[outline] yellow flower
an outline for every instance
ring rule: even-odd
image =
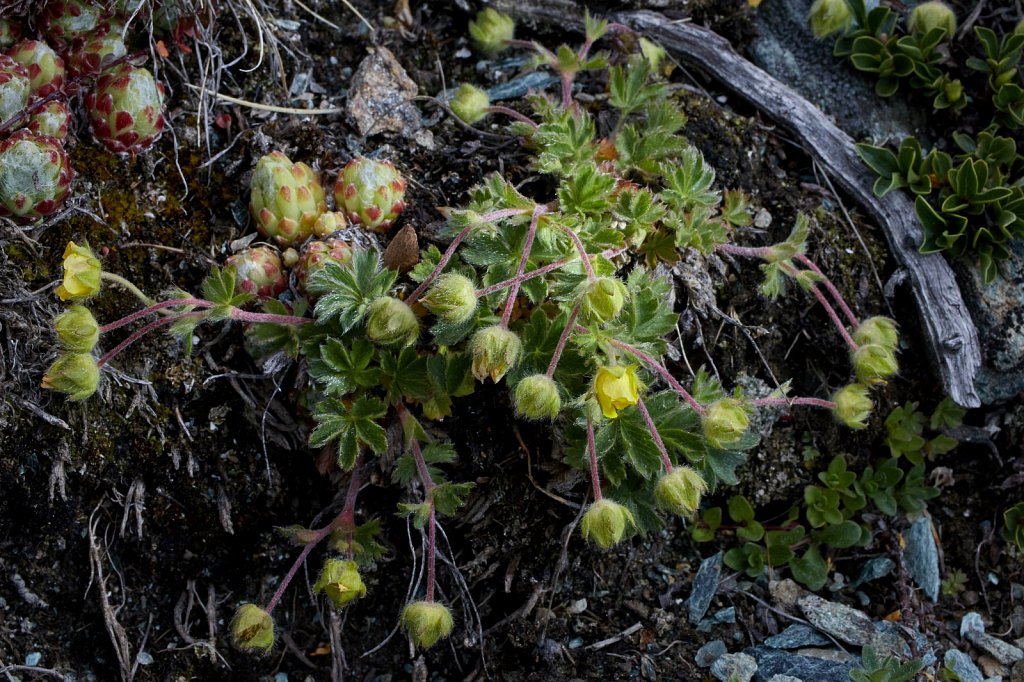
[[[638,403],[640,383],[636,377],[636,365],[617,365],[613,366],[600,367],[597,371],[594,382],[594,390],[604,416],[609,419],[617,418],[619,410]]]
[[[62,300],[81,300],[89,298],[97,294],[100,289],[100,275],[102,268],[99,260],[87,245],[78,246],[73,241],[68,243],[63,258],[64,279],[62,284],[57,290],[58,297]]]

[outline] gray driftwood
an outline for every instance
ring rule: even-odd
[[[615,13],[610,19],[628,25],[652,38],[676,55],[721,80],[722,84],[797,136],[802,145],[883,228],[893,254],[907,272],[921,318],[925,339],[947,394],[959,405],[972,408],[981,404],[973,382],[982,362],[977,333],[952,271],[940,254],[919,254],[920,230],[910,199],[896,191],[879,200],[872,194],[873,175],[856,154],[853,140],[806,99],[736,53],[728,41],[708,29],[685,22],[675,22],[652,10]],[[580,29],[582,9],[567,0],[499,0],[494,3],[510,13],[538,21]]]

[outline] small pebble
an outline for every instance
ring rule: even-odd
[[[714,662],[727,653],[726,646],[722,640],[714,640],[702,646],[695,654],[695,663],[701,667],[710,667]]]
[[[30,652],[25,658],[25,665],[34,667],[38,665],[42,658],[42,654],[38,652]]]
[[[145,651],[140,651],[136,657],[137,661],[140,665],[146,666],[150,665],[155,661],[152,655]]]
[[[566,611],[570,614],[575,615],[585,612],[588,607],[588,603],[586,598],[582,598],[571,603]]]

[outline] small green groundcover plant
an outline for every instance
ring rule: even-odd
[[[984,281],[991,282],[997,274],[999,262],[1010,256],[1008,241],[1024,238],[1024,158],[1018,152],[1016,140],[1024,123],[1024,82],[1019,66],[1024,48],[1024,19],[1003,36],[988,27],[975,26],[972,37],[959,39],[965,46],[954,43],[957,21],[954,9],[939,0],[918,3],[905,15],[890,5],[879,5],[868,11],[864,0],[815,0],[809,15],[812,31],[819,37],[837,34],[834,55],[846,58],[857,70],[878,75],[875,90],[881,96],[892,96],[904,83],[926,97],[935,111],[948,110],[959,116],[968,114],[984,128],[976,134],[956,130],[948,140],[937,140],[926,153],[919,139],[910,136],[901,141],[895,152],[884,146],[857,144],[862,159],[879,175],[873,190],[880,197],[893,190],[907,189],[915,196],[915,211],[923,228],[922,253],[946,251],[955,256],[975,255]],[[981,76],[963,81],[955,76],[973,72]],[[967,49],[975,54],[958,62],[957,57]]]
[[[925,482],[925,462],[952,450],[959,443],[943,432],[960,426],[964,411],[948,399],[943,399],[928,418],[912,402],[892,410],[885,423],[889,456],[879,459],[859,473],[849,470],[845,455],[836,455],[817,476],[820,483],[804,487],[803,504],[790,509],[783,518],[763,523],[757,520],[755,510],[743,495],[731,496],[724,510],[717,506],[704,508],[690,528],[691,535],[698,543],[713,540],[722,531],[731,530],[742,544],[729,550],[723,558],[727,566],[755,578],[768,569],[777,570],[788,568],[794,579],[813,590],[821,589],[827,582],[832,553],[839,549],[871,547],[870,523],[860,517],[865,511],[876,511],[890,517],[902,512],[915,515],[925,509],[926,501],[938,495],[938,490]],[[811,447],[805,450],[805,459],[816,460],[820,454]],[[731,523],[723,523],[727,513]]]
[[[417,646],[429,647],[453,631],[452,613],[435,596],[436,519],[457,513],[474,484],[448,480],[443,468],[458,458],[452,446],[423,427],[452,415],[454,402],[471,395],[482,382],[505,383],[517,418],[560,423],[566,444],[566,459],[589,474],[593,499],[580,521],[583,536],[601,548],[612,547],[633,534],[660,527],[663,513],[692,517],[709,489],[738,482],[735,471],[758,440],[749,427],[752,414],[763,406],[806,406],[827,409],[850,428],[864,428],[873,408],[871,389],[897,372],[895,324],[884,316],[859,320],[826,275],[805,255],[810,220],[800,215],[787,239],[770,247],[733,244],[737,230],[751,223],[748,196],[715,188],[715,172],[680,131],[686,120],[659,74],[662,50],[623,27],[587,17],[584,44],[550,51],[537,43],[515,40],[512,20],[488,9],[470,25],[475,43],[484,54],[511,47],[534,52],[534,67],[552,69],[560,78],[560,93],[527,97],[529,115],[490,103],[484,91],[462,85],[449,106],[468,125],[501,114],[533,153],[533,170],[550,178],[555,191],[542,197],[525,195],[497,174],[473,189],[467,205],[450,213],[444,233],[447,249],[426,248],[406,276],[383,266],[381,254],[335,237],[309,241],[300,255],[292,246],[351,222],[384,231],[403,209],[404,183],[393,167],[358,159],[341,173],[333,191],[337,211],[329,211],[315,172],[278,154],[259,162],[253,177],[252,212],[258,229],[287,249],[279,257],[273,249],[235,256],[229,266],[212,270],[199,297],[177,290],[153,300],[125,279],[106,270],[87,245],[68,244],[59,297],[73,304],[55,323],[63,351],[42,382],[78,401],[95,393],[103,367],[134,341],[157,328],[170,328],[189,348],[197,324],[233,320],[247,323],[247,345],[257,357],[275,353],[303,359],[310,378],[311,447],[335,447],[339,468],[350,473],[349,491],[339,516],[323,528],[288,527],[282,533],[302,550],[268,604],[239,607],[233,626],[235,643],[243,649],[268,650],[275,641],[272,613],[297,571],[321,542],[330,549],[314,587],[339,608],[367,594],[359,569],[380,556],[377,521],[356,522],[357,495],[367,460],[388,450],[387,425],[398,423],[403,453],[390,471],[394,484],[421,491],[399,508],[426,536],[426,580],[421,599],[406,605],[400,621]],[[814,297],[828,313],[850,355],[852,381],[827,398],[789,396],[784,386],[771,396],[753,399],[700,371],[685,387],[663,361],[677,316],[666,302],[672,285],[647,267],[690,250],[762,260],[763,293],[774,300],[790,281]],[[593,112],[573,97],[577,73],[604,70],[615,128],[601,138]],[[85,305],[107,281],[129,288],[146,307],[102,326]],[[143,319],[148,321],[104,353],[95,352],[101,337]],[[285,267],[291,267],[303,296],[277,300]],[[618,35],[614,52],[593,52],[594,44],[610,32]],[[262,312],[245,309],[258,298]]]

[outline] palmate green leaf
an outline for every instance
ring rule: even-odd
[[[663,468],[659,451],[652,438],[639,409],[633,405],[618,412],[618,417],[607,421],[598,430],[603,444],[610,440],[614,443],[611,448],[622,452],[626,463],[635,471],[648,480],[658,475]]]
[[[604,490],[605,496],[625,505],[633,515],[636,523],[636,528],[627,528],[627,536],[632,535],[634,531],[640,534],[657,531],[663,527],[664,522],[657,510],[651,485],[649,481],[633,472],[629,472],[620,482],[606,486]]]
[[[442,255],[441,251],[434,245],[430,245],[425,249],[421,250],[419,262],[409,271],[408,275],[411,280],[418,283],[423,282],[434,270],[440,262]]]
[[[236,272],[233,266],[218,267],[214,266],[202,284],[202,291],[205,299],[217,304],[212,310],[210,316],[213,320],[228,317],[227,309],[234,307],[239,307],[255,297],[251,294],[240,292],[236,293],[235,287],[236,283]]]
[[[442,516],[452,516],[465,502],[465,498],[471,491],[474,486],[473,482],[453,483],[446,482],[435,485],[428,493],[428,498],[435,508],[437,513]]]
[[[715,179],[715,170],[705,162],[703,155],[696,147],[690,146],[681,152],[675,162],[662,164],[661,169],[666,187],[661,194],[662,200],[672,208],[682,212],[688,211],[698,207],[715,207],[720,201],[720,195],[711,189]]]
[[[356,249],[352,254],[350,261],[343,266],[331,263],[311,276],[307,285],[312,293],[320,296],[315,308],[315,317],[319,323],[336,319],[343,331],[348,331],[360,322],[370,304],[376,299],[389,293],[397,277],[397,273],[382,266],[379,254],[373,250]]]
[[[656,200],[653,193],[649,189],[628,187],[619,192],[616,203],[612,210],[616,218],[627,223],[626,232],[630,233],[639,231],[644,232],[651,230],[654,226],[665,214],[666,210],[663,204]]]
[[[333,531],[329,538],[330,548],[336,552],[346,554],[351,550],[354,561],[361,565],[375,561],[385,555],[386,551],[383,545],[376,540],[381,531],[379,519],[369,519],[364,523],[357,526],[350,533],[340,529]]]
[[[452,446],[446,443],[430,443],[422,449],[421,454],[428,470],[432,482],[436,484],[444,480],[441,470],[433,465],[452,463],[455,459],[455,452]],[[397,459],[392,475],[392,480],[402,485],[406,485],[415,479],[419,479],[419,471],[414,457],[411,453],[406,453]]]
[[[657,229],[647,234],[638,250],[643,257],[645,265],[649,268],[655,268],[659,261],[671,264],[679,262],[680,254],[676,244],[677,238],[675,234],[661,229]]]
[[[707,445],[702,433],[702,427],[699,416],[671,389],[645,396],[644,401],[673,463],[684,462],[699,462],[707,455]]]
[[[665,96],[665,87],[658,83],[650,83],[650,66],[646,59],[639,57],[630,60],[628,67],[614,66],[609,69],[609,104],[621,110],[623,117],[643,107],[653,100]]]
[[[397,404],[406,399],[419,401],[428,400],[431,386],[427,368],[427,359],[418,355],[417,351],[411,347],[407,347],[396,353],[388,352],[381,353],[380,360],[381,371],[380,384],[386,391],[386,403]]]
[[[419,503],[398,503],[399,514],[412,517],[414,527],[418,530],[422,530],[426,525],[429,520],[432,505],[428,502],[423,502]]]
[[[319,383],[326,394],[340,398],[360,388],[368,388],[378,385],[380,376],[380,368],[370,366],[374,358],[375,348],[370,342],[362,338],[356,338],[348,345],[336,338],[328,338],[320,347],[319,358],[309,358],[309,373]]]
[[[595,165],[583,165],[575,172],[565,177],[558,189],[560,209],[566,213],[575,213],[587,215],[598,215],[610,209],[610,197],[616,181],[612,175],[599,172]]]
[[[470,201],[468,209],[479,214],[484,214],[494,210],[511,209],[524,209],[524,215],[505,219],[511,221],[529,221],[530,215],[536,203],[522,194],[507,180],[496,172],[487,176],[481,184],[473,188],[470,192]],[[449,226],[457,232],[461,229],[460,225],[453,224]],[[453,219],[458,212],[454,212]]]
[[[723,201],[721,209],[721,219],[733,227],[745,227],[751,224],[753,219],[750,213],[750,197],[743,190],[725,190],[723,194]]]
[[[378,455],[386,452],[387,444],[385,430],[376,422],[386,414],[386,405],[376,398],[360,397],[349,406],[339,400],[329,398],[319,401],[313,415],[317,425],[310,436],[310,447],[321,447],[331,442],[338,442],[338,464],[341,469],[348,470],[354,465],[360,446],[365,445]]]
[[[566,175],[582,164],[590,162],[594,154],[596,129],[592,117],[585,111],[560,110],[540,124],[533,136],[533,141],[541,150],[533,164],[536,169],[542,172],[558,175]]]
[[[673,285],[664,278],[655,276],[652,272],[642,268],[635,268],[630,274],[627,281],[628,298],[618,317],[608,328],[610,334],[626,342],[653,350],[655,355],[660,355],[664,352],[665,344],[663,337],[675,328],[677,316],[665,303]]]

